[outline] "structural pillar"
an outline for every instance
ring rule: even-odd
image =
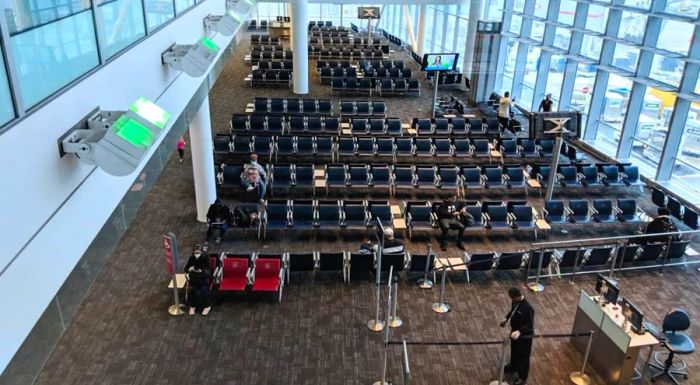
[[[427,10],[427,4],[423,4],[419,6],[418,28],[416,41],[417,47],[414,48],[417,54],[422,57],[424,54],[425,29],[426,16]]]
[[[469,18],[467,28],[467,34],[465,50],[463,60],[462,71],[465,78],[471,78],[477,33],[477,27],[478,21],[483,17],[485,1],[483,0],[470,0]],[[460,85],[466,89],[466,84]]]
[[[214,164],[212,131],[211,127],[210,116],[209,97],[207,95],[190,123],[189,129],[195,190],[197,214],[197,220],[206,223],[207,219],[206,215],[210,205],[216,200],[216,188]]]
[[[416,42],[413,24],[413,19],[411,14],[410,9],[408,4],[403,4],[404,21],[406,24],[406,28],[410,43],[412,48],[416,46]]]
[[[294,35],[293,31],[293,27],[290,31],[290,50],[294,51],[294,39],[293,35]],[[289,16],[291,20],[291,13],[292,15],[291,8],[292,7],[291,3],[288,3],[285,10],[285,15],[289,15]]]
[[[294,49],[293,64],[293,92],[296,94],[308,94],[309,90],[308,57],[308,0],[295,0],[291,2],[291,29],[292,34],[291,38]]]

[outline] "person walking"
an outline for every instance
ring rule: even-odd
[[[186,143],[183,137],[181,136],[178,140],[176,144],[177,151],[179,156],[179,162],[183,164],[184,156],[184,152],[186,145]]]
[[[512,130],[511,124],[511,113],[512,103],[515,101],[510,99],[510,94],[507,90],[499,101],[498,112],[498,119],[503,129]]]
[[[534,317],[535,313],[534,309],[525,298],[521,290],[516,287],[511,287],[508,292],[511,302],[511,308],[506,316],[504,321],[499,324],[502,328],[509,324],[511,328],[510,339],[511,337],[511,350],[510,363],[505,366],[505,371],[510,372],[515,372],[517,377],[513,383],[515,385],[521,385],[526,383],[529,372],[530,360],[532,345],[532,336],[534,333]]]
[[[541,102],[538,109],[539,112],[552,112],[553,102],[551,98],[551,93],[547,93],[545,97]]]

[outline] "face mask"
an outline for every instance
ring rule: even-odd
[[[257,161],[253,160],[252,162],[251,160],[251,164],[255,164],[253,165],[257,164]]]
[[[198,258],[202,255],[199,253],[195,253],[194,256],[196,258]]]

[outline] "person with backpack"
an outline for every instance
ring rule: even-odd
[[[644,233],[647,234],[660,234],[678,231],[670,216],[671,213],[669,209],[665,207],[660,207],[657,211],[657,217],[647,224]],[[668,242],[669,238],[678,237],[676,236],[670,236],[666,235],[664,236],[648,237],[642,238],[642,242],[647,243],[663,242],[664,243]]]
[[[266,189],[266,173],[264,167],[258,163],[258,155],[253,152],[250,156],[250,163],[246,164],[241,175],[242,184],[246,189],[246,191],[251,191],[257,188],[258,190],[258,196],[261,204],[264,200]]]

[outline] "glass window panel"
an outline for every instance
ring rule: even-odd
[[[615,46],[613,58],[612,65],[621,69],[631,72],[635,72],[639,55],[639,49],[624,44],[616,43]]]
[[[509,31],[519,35],[521,30],[522,22],[522,17],[515,15],[513,15],[510,22]]]
[[[627,108],[632,83],[629,79],[610,73],[604,99],[603,111],[598,122],[597,134],[595,140],[595,144],[601,151],[610,156],[615,156],[619,142],[621,130]]]
[[[570,25],[574,25],[574,20],[577,3],[575,0],[561,0],[558,18],[558,22]]]
[[[588,11],[588,16],[586,20],[585,28],[588,30],[601,33],[605,32],[607,20],[608,13],[608,9],[609,8],[597,5],[591,4],[590,3]]]
[[[451,15],[446,15],[446,30],[445,34],[443,50],[449,52],[461,52],[464,48],[464,46],[460,47],[454,47],[455,42],[456,32],[455,28],[457,28],[458,24],[456,17]],[[466,31],[462,34],[466,35]],[[460,55],[461,58],[464,55]]]
[[[694,91],[696,94],[700,94],[700,79],[699,77],[696,81],[696,85],[695,86]]]
[[[570,42],[571,34],[570,29],[557,27],[555,31],[555,35],[554,39],[553,46],[566,50],[568,50]]]
[[[667,1],[665,11],[669,13],[690,17],[696,17],[700,9],[700,2],[695,0],[682,0],[680,1]]]
[[[545,94],[551,94],[554,102],[553,106],[554,110],[558,110],[558,104],[567,60],[563,55],[552,55],[550,62],[550,66],[545,87]]]
[[[581,55],[592,59],[599,60],[602,47],[602,39],[597,37],[588,35],[584,35],[582,41],[581,51]]]
[[[692,103],[688,114],[688,118],[681,138],[681,142],[675,156],[671,180],[672,186],[678,192],[687,199],[696,204],[700,203],[700,103]]]
[[[91,7],[89,0],[57,0],[49,2],[25,1],[5,1],[5,13],[8,23],[8,27],[10,35],[14,35],[30,28],[42,26],[63,18],[83,12]]]
[[[624,0],[623,3],[625,6],[643,9],[647,10],[651,7],[652,0]]]
[[[537,21],[533,21],[532,24],[531,35],[530,37],[535,40],[540,42],[544,39],[543,38],[545,27],[545,23],[543,22]]]
[[[674,86],[679,87],[684,66],[684,62],[678,59],[663,56],[654,54],[652,62],[650,75],[649,77],[655,80]]]
[[[490,0],[487,7],[485,9],[485,20],[501,20],[502,18],[503,0]],[[467,8],[467,11],[463,14],[468,17],[468,8],[463,5],[462,8]]]
[[[538,17],[545,18],[546,19],[549,2],[549,0],[537,0],[535,4],[535,6],[534,15]]]
[[[513,10],[517,11],[522,13],[524,10],[525,0],[514,0],[513,3]]]
[[[632,152],[632,157],[640,167],[640,170],[646,175],[655,175],[657,170],[661,152],[665,141],[669,121],[665,117],[670,116],[675,98],[673,95],[651,87],[647,87],[644,98],[641,113],[635,131]]]
[[[103,55],[106,60],[129,45],[145,35],[145,27],[143,17],[143,12],[140,1],[117,0],[115,1],[98,3],[97,8],[97,16],[101,22],[97,24],[98,32],[101,37],[101,46]]]
[[[175,0],[175,6],[176,14],[180,15],[182,13],[194,5],[195,1],[193,0]]]
[[[72,16],[24,32],[11,37],[11,44],[13,52],[13,64],[16,68],[21,88],[21,94],[24,104],[28,108],[36,104],[67,84],[98,65],[97,45],[94,31],[92,13],[87,10]]]
[[[11,120],[15,117],[15,113],[13,105],[12,97],[10,91],[9,85],[4,58],[0,54],[0,125],[3,125]]]
[[[661,29],[656,46],[661,49],[686,55],[688,52],[694,29],[693,25],[688,23],[671,20],[663,19]]]
[[[532,104],[534,96],[534,88],[538,72],[541,53],[541,48],[530,46],[527,53],[527,59],[524,70],[523,81],[523,85],[519,101],[521,105],[529,106]]]
[[[437,50],[440,50],[442,44],[444,32],[444,19],[445,15],[441,12],[437,12],[435,23],[436,23],[435,30],[434,44]]]
[[[513,38],[508,39],[508,44],[506,54],[506,58],[504,66],[503,76],[501,88],[501,92],[510,91],[512,86],[515,69],[516,60],[519,43]]]
[[[583,116],[582,126],[586,127],[586,119],[588,115],[593,87],[595,81],[596,73],[595,66],[590,64],[579,63],[577,67],[573,90],[571,98],[571,105],[566,107],[567,110],[576,110],[581,112]]]
[[[621,18],[620,26],[617,37],[636,43],[642,43],[645,31],[647,16],[638,13],[623,11]]]
[[[146,13],[147,26],[149,32],[154,30],[166,22],[174,17],[174,5],[172,0],[144,0],[144,5]]]

